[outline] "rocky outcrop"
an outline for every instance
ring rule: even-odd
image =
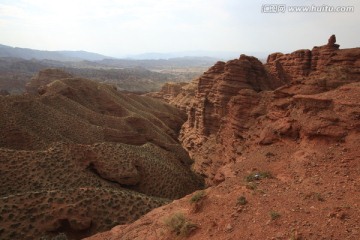
[[[199,80],[199,78],[197,78],[188,83],[165,83],[160,92],[154,92],[145,94],[145,96],[149,96],[154,98],[163,100],[185,111],[187,107],[189,107],[195,95],[195,91],[196,91]]]
[[[169,102],[178,95],[180,94],[182,87],[188,84],[189,83],[183,82],[177,83],[169,82],[164,84],[159,92],[151,92],[143,95],[163,100],[167,102]]]
[[[261,120],[261,124],[264,126],[259,135],[259,144],[266,145],[286,139],[290,139],[296,141],[310,141],[314,139],[317,141],[336,142],[344,142],[346,138],[359,130],[358,118],[360,111],[360,106],[357,102],[359,98],[355,96],[360,93],[360,82],[354,82],[356,83],[346,84],[334,90],[328,91],[322,93],[309,95],[295,95],[291,98],[284,100],[275,98],[267,110],[267,114]]]
[[[192,106],[190,106],[188,114],[189,121],[188,122],[190,128],[195,127],[196,131],[206,136],[213,134],[216,134],[219,129],[221,119],[229,113],[227,105],[232,97],[238,95],[239,91],[246,89],[256,92],[264,90],[270,90],[276,88],[276,84],[272,84],[265,70],[260,61],[253,57],[242,55],[239,59],[230,61],[226,63],[222,62],[218,62],[211,68],[199,79],[197,92]]]
[[[335,43],[337,38],[333,34],[329,39],[327,44],[319,47],[315,47],[311,50],[298,50],[290,54],[274,53],[269,55],[265,65],[269,73],[275,78],[283,82],[290,83],[290,86],[285,87],[279,91],[288,94],[313,94],[333,89],[344,84],[356,81],[360,81],[360,48],[339,50],[339,45]],[[300,88],[297,86],[300,84],[305,85]]]
[[[227,62],[218,62],[200,77],[195,96],[187,111],[189,120],[183,125],[180,137],[183,145],[189,152],[196,162],[194,168],[200,173],[207,177],[208,183],[212,184],[221,179],[219,171],[223,166],[236,160],[243,150],[243,143],[251,139],[262,145],[271,144],[285,136],[291,139],[313,135],[315,129],[327,128],[324,132],[332,138],[339,140],[346,136],[346,131],[335,130],[334,123],[339,120],[330,116],[335,112],[322,113],[323,117],[310,129],[306,122],[294,118],[301,113],[289,110],[302,104],[313,103],[313,108],[326,109],[334,107],[326,100],[321,100],[315,97],[306,97],[306,95],[318,94],[335,89],[343,85],[360,80],[360,49],[350,49],[340,50],[339,45],[335,44],[335,36],[331,36],[327,44],[320,47],[315,47],[311,50],[299,50],[289,54],[274,53],[269,56],[265,66],[255,58],[243,55],[238,59]],[[343,129],[344,124],[338,128]],[[261,131],[256,130],[262,127]]]
[[[194,99],[196,90],[198,85],[199,79],[199,78],[192,80],[191,82],[181,87],[179,94],[172,98],[170,102],[169,103],[181,109],[182,110],[186,111],[186,109],[190,106],[193,99]]]
[[[269,55],[267,61],[266,65],[269,69],[269,72],[279,79],[289,81],[309,76],[312,72],[319,72],[327,66],[331,65],[330,61],[332,57],[336,55],[339,49],[339,45],[335,44],[336,40],[335,36],[333,34],[329,39],[327,44],[323,46],[319,47],[315,47],[311,50],[306,49],[302,50],[298,50],[294,52],[289,54],[275,53]]]

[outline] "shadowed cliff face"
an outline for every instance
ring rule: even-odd
[[[239,59],[232,60],[228,62],[218,62],[199,78],[197,87],[194,97],[187,108],[188,120],[183,126],[180,136],[183,145],[189,152],[192,157],[196,159],[195,170],[211,179],[217,174],[212,170],[218,169],[223,163],[231,160],[230,153],[222,151],[225,146],[221,138],[235,138],[243,137],[241,131],[246,129],[252,124],[252,120],[264,111],[261,104],[261,92],[272,90],[282,85],[282,79],[277,79],[268,73],[262,63],[253,57],[241,55]],[[227,132],[225,137],[223,131]]]

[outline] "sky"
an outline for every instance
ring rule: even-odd
[[[324,45],[331,34],[336,34],[340,48],[360,47],[360,0],[354,0],[250,0],[246,1],[240,0],[50,0],[0,0],[0,44],[16,47],[21,47],[44,50],[84,50],[116,57],[132,54],[155,52],[163,53],[189,51],[217,51],[248,52],[291,52],[298,49],[310,49],[315,45]],[[312,6],[320,6],[324,5],[335,6],[353,6],[355,11],[342,13],[326,12],[288,12],[288,6]],[[286,4],[286,10],[282,13],[267,13],[269,4]]]

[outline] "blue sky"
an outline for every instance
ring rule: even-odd
[[[341,1],[337,0],[315,0],[311,1],[301,0],[253,0],[249,1],[235,0],[60,0],[0,0],[0,43],[12,46],[48,50],[83,50],[101,53],[111,56],[119,56],[149,52],[212,51],[261,52],[290,52],[297,49],[308,48],[325,43],[331,34],[336,34],[341,48],[360,47],[360,29],[358,25],[360,21],[360,1],[356,0]],[[262,4],[313,5],[354,6],[355,11],[351,13],[290,13],[266,14],[261,12]]]

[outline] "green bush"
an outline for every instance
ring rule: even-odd
[[[193,195],[190,199],[191,204],[192,203],[195,203],[199,201],[205,197],[205,192],[206,191],[203,190],[199,191],[194,194]]]
[[[187,220],[183,214],[181,213],[176,213],[165,219],[164,223],[170,230],[172,232],[179,236],[184,237],[185,237],[189,236],[191,232],[197,228],[197,225]]]
[[[272,211],[271,210],[270,215],[271,219],[274,220],[280,217],[281,216],[278,212]]]
[[[240,196],[237,200],[237,204],[242,205],[246,205],[248,202],[245,197],[246,196]]]

